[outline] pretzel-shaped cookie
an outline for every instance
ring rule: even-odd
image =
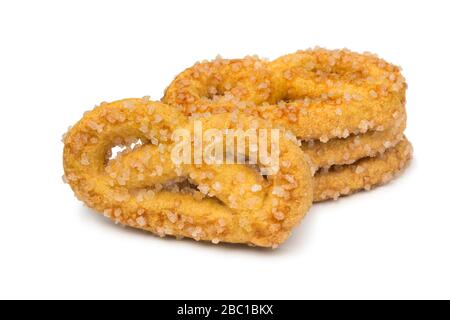
[[[312,202],[312,180],[310,170],[301,150],[281,134],[279,138],[279,170],[266,177],[261,175],[255,168],[244,164],[216,164],[174,163],[173,154],[176,145],[172,140],[173,133],[180,129],[193,134],[195,124],[172,107],[145,99],[128,99],[110,103],[104,103],[87,113],[65,136],[64,160],[65,178],[75,192],[76,196],[90,207],[119,223],[152,232],[161,236],[168,235],[217,242],[243,243],[265,247],[276,247],[287,239],[293,228],[304,217]],[[220,131],[238,129],[246,130],[252,128],[257,131],[272,128],[264,120],[241,115],[225,114],[199,120],[205,128],[213,128]],[[128,149],[114,159],[109,159],[111,150],[115,146],[133,146],[137,141],[142,144]],[[247,158],[252,150],[249,145],[244,151]],[[258,160],[257,166],[261,169],[265,166]],[[189,141],[189,147],[195,142]]]
[[[359,54],[344,50],[334,50],[316,49],[296,52],[269,62],[252,57],[231,60],[221,59],[210,62],[199,63],[179,74],[166,90],[163,101],[168,104],[181,106],[183,112],[187,114],[211,112],[211,113],[232,112],[238,110],[257,115],[276,122],[293,131],[296,136],[302,140],[316,139],[327,140],[336,137],[341,138],[353,133],[357,134],[376,129],[382,131],[393,126],[395,120],[391,115],[404,112],[406,83],[399,68],[369,54]]]
[[[179,74],[166,90],[163,101],[168,104],[178,106],[185,115],[232,112],[238,112],[253,115],[267,119],[280,126],[291,130],[299,140],[325,143],[316,143],[311,152],[305,149],[315,167],[324,167],[332,165],[353,163],[363,157],[374,156],[395,145],[400,141],[406,121],[405,100],[406,84],[399,68],[369,54],[359,54],[344,50],[331,51],[323,49],[316,49],[294,53],[269,62],[252,57],[230,60],[218,58],[214,61],[199,63]],[[337,149],[342,151],[340,155],[333,155]]]

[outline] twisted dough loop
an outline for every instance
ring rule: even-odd
[[[384,153],[376,157],[370,158],[364,158],[353,164],[349,165],[333,167],[330,171],[318,172],[314,177],[314,203],[331,199],[336,199],[341,196],[349,195],[363,189],[368,190],[376,186],[388,183],[408,166],[412,157],[413,149],[409,141],[404,136],[401,141],[394,147],[389,149]]]
[[[218,58],[215,61],[198,63],[192,67],[187,69],[179,75],[165,91],[162,102],[172,105],[178,105],[182,107],[182,112],[187,115],[191,115],[197,113],[223,113],[233,111],[237,108],[243,110],[249,105],[255,106],[264,103],[270,96],[271,73],[268,70],[268,63],[255,57],[248,57],[244,59],[234,59],[230,60]]]
[[[192,132],[192,123],[172,107],[142,99],[128,99],[108,104],[103,104],[87,114],[70,130],[65,138],[64,160],[65,176],[77,196],[89,206],[122,224],[150,231],[160,235],[172,235],[216,242],[244,243],[266,247],[276,246],[286,240],[292,229],[306,213],[312,202],[312,180],[309,167],[300,149],[281,135],[280,140],[280,170],[276,174],[265,179],[255,170],[245,165],[200,165],[182,164],[177,166],[171,161],[170,152],[173,146],[169,138],[175,129],[184,128]],[[257,128],[271,128],[263,121],[246,116],[221,115],[202,120],[205,128],[228,129],[240,128],[247,129],[257,123]],[[113,160],[108,161],[111,148],[118,145],[127,145],[139,139],[143,146],[136,147]],[[193,183],[201,192],[192,188]]]
[[[346,165],[351,164],[363,158],[370,157],[374,157],[384,153],[387,150],[395,146],[404,139],[403,132],[406,127],[406,114],[395,115],[396,122],[393,127],[383,131],[370,131],[364,134],[358,135],[351,135],[344,139],[335,138],[323,144],[319,141],[311,140],[302,144],[302,150],[309,159],[314,171],[319,168],[328,168],[334,165]]]
[[[281,112],[288,116],[281,117],[281,121],[288,125],[289,118],[298,118],[292,129],[296,135],[303,138],[327,140],[334,137],[343,137],[348,133],[359,134],[378,128],[386,129],[392,127],[395,121],[391,115],[404,112],[406,82],[398,68],[386,62],[371,55],[354,53],[346,50],[334,51],[320,50],[302,51],[281,57],[271,63],[268,68],[274,76],[275,88],[272,101],[287,101],[284,108],[276,112]]]

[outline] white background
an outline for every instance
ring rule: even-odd
[[[0,159],[1,176],[0,243],[0,298],[268,298],[450,298],[450,243],[449,174],[447,170],[450,107],[449,92],[450,63],[448,1],[289,1],[71,1],[43,1],[1,1],[0,8],[0,129],[3,146]],[[372,51],[391,62],[402,65],[408,84],[408,136],[415,146],[415,161],[403,176],[388,186],[337,201],[314,206],[290,239],[279,250],[261,250],[238,246],[219,246],[158,238],[146,233],[119,227],[82,206],[74,197],[70,188],[62,183],[62,150],[61,135],[89,109],[99,102],[148,95],[158,100],[175,75],[198,60],[214,58],[218,53],[227,58],[255,54],[272,59],[284,54],[318,45],[331,48],[347,47],[356,51]]]

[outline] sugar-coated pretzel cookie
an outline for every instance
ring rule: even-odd
[[[309,167],[301,150],[281,134],[279,140],[279,156],[280,166],[277,173],[264,177],[256,169],[244,164],[175,164],[170,157],[174,147],[171,138],[174,131],[183,128],[191,133],[193,125],[187,118],[172,107],[145,99],[128,99],[109,103],[104,103],[87,113],[64,137],[64,160],[65,178],[79,199],[92,208],[118,223],[152,232],[161,236],[168,235],[214,242],[244,243],[264,247],[275,247],[284,242],[312,204],[312,179]],[[203,120],[205,128],[226,129],[271,128],[264,120],[241,115],[236,117],[229,114],[211,117]],[[110,159],[111,148],[122,145],[129,146],[137,142],[141,144],[128,149],[114,159]]]
[[[394,147],[389,149],[384,153],[376,157],[370,158],[364,158],[353,164],[334,167],[327,171],[327,170],[317,172],[314,177],[314,202],[318,202],[331,199],[336,199],[341,196],[349,195],[361,190],[369,190],[375,186],[387,183],[403,171],[407,166],[412,158],[413,149],[409,141],[404,137],[401,142]]]
[[[383,131],[395,126],[394,114],[404,113],[406,84],[399,68],[369,54],[359,54],[344,50],[313,49],[294,53],[269,62],[255,58],[236,60],[217,59],[212,62],[199,63],[178,75],[166,90],[162,101],[171,105],[179,106],[184,114],[191,115],[198,113],[218,113],[239,111],[267,119],[292,131],[301,140],[320,140],[324,142],[336,137],[341,138],[351,134],[361,134],[372,130]]]

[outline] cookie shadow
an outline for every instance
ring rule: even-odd
[[[98,225],[99,228],[106,229],[113,234],[117,233],[117,236],[127,235],[129,237],[138,237],[142,241],[161,242],[161,244],[169,244],[174,246],[178,246],[183,249],[187,248],[190,250],[195,249],[199,249],[208,251],[228,253],[242,253],[254,255],[271,257],[275,256],[288,254],[290,250],[294,249],[295,245],[292,240],[292,236],[282,245],[276,249],[255,247],[251,247],[247,245],[239,244],[220,243],[216,245],[205,241],[196,241],[190,238],[176,239],[175,237],[167,236],[162,238],[150,232],[135,228],[116,224],[111,220],[91,209],[84,206],[80,206],[79,214],[81,219],[86,223]]]

